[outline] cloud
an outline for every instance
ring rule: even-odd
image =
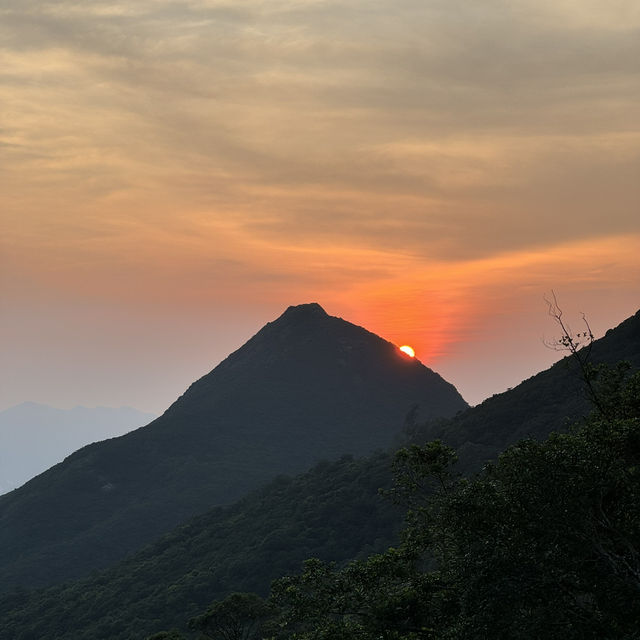
[[[0,157],[8,175],[2,198],[12,224],[13,243],[82,255],[88,236],[104,239],[105,252],[135,252],[133,247],[159,243],[150,260],[166,245],[157,229],[170,229],[173,239],[198,235],[215,242],[214,228],[234,228],[233,249],[246,257],[257,244],[282,252],[292,244],[307,251],[352,250],[451,262],[486,258],[513,250],[535,250],[562,242],[637,231],[638,174],[640,153],[636,111],[639,100],[640,16],[632,0],[612,4],[491,0],[483,3],[406,0],[332,2],[252,1],[41,2],[33,0],[2,9],[4,47],[2,51]]]

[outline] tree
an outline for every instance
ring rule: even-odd
[[[430,602],[439,596],[441,587],[436,574],[422,572],[417,556],[406,549],[390,548],[387,552],[369,557],[365,560],[352,562],[343,568],[315,559],[306,561],[301,575],[282,578],[273,583],[271,599],[279,613],[278,619],[279,637],[300,640],[409,640],[415,638],[434,638]]]
[[[271,610],[270,605],[257,595],[252,593],[234,593],[223,600],[214,602],[202,615],[192,618],[189,622],[189,628],[200,632],[205,637],[214,640],[253,640],[261,637],[262,626],[269,617]]]
[[[598,368],[593,366],[590,359],[594,336],[585,314],[582,312],[583,331],[574,332],[564,319],[564,313],[559,304],[555,293],[552,289],[550,298],[544,297],[548,310],[548,314],[556,323],[559,327],[561,332],[560,337],[549,341],[545,341],[546,346],[554,350],[568,352],[578,367],[580,377],[585,386],[588,398],[593,407],[603,415],[606,415],[606,409],[602,402],[602,399],[595,386],[595,380],[597,376]]]
[[[510,639],[539,637],[567,640],[573,638],[633,638],[640,623],[640,411],[640,373],[628,378],[628,368],[623,366],[600,374],[609,381],[609,396],[601,396],[604,407],[614,408],[603,415],[599,410],[569,434],[554,434],[544,442],[525,440],[512,447],[474,478],[446,485],[429,499],[423,517],[409,520],[407,540],[415,544],[424,543],[424,553],[432,553],[443,588],[456,602],[439,631],[440,637]],[[400,477],[414,477],[430,467],[429,456],[402,456],[409,467]]]

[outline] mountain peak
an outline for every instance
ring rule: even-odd
[[[282,318],[300,320],[323,317],[327,317],[328,315],[321,305],[316,302],[312,302],[288,307],[281,317]]]

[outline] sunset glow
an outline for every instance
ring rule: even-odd
[[[413,358],[415,357],[415,352],[413,348],[407,345],[399,346],[399,350],[403,352],[410,357]]]
[[[81,404],[129,405],[160,413],[188,386],[290,305],[317,300],[329,313],[366,327],[394,344],[411,343],[422,360],[454,384],[474,404],[549,365],[558,356],[542,346],[543,335],[551,331],[542,296],[553,288],[569,314],[584,312],[598,337],[640,307],[640,136],[638,124],[640,38],[640,9],[636,0],[576,3],[565,0],[492,1],[479,9],[475,3],[412,3],[195,0],[178,4],[165,0],[15,3],[0,10],[0,104],[0,280],[4,344],[0,409],[28,399],[66,407]]]

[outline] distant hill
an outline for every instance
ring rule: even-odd
[[[90,443],[122,435],[150,422],[157,416],[127,407],[114,408],[104,407],[87,408],[79,406],[68,410],[60,409],[33,402],[25,402],[0,412],[0,494],[15,488],[59,462],[76,450]]]
[[[335,459],[346,453],[362,455],[390,447],[411,407],[417,407],[420,417],[451,416],[468,406],[453,386],[418,361],[405,356],[394,345],[360,327],[326,314],[318,304],[292,306],[213,370],[190,387],[158,420],[125,436],[89,445],[18,489],[0,498],[0,585],[6,589],[14,585],[43,585],[75,577],[116,561],[190,517],[213,506],[230,503],[280,474],[301,472],[322,459]]]

